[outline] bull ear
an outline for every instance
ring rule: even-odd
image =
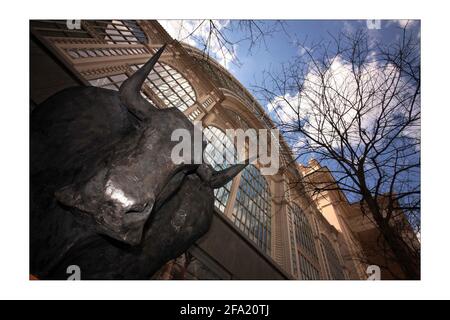
[[[248,164],[252,163],[256,160],[256,156],[254,158],[246,160],[246,161],[242,163],[236,164],[225,169],[220,171],[214,171],[210,178],[209,179],[209,184],[213,189],[219,188],[225,185],[230,181],[245,168]]]
[[[132,113],[141,120],[143,120],[150,117],[152,112],[156,110],[156,107],[151,104],[145,99],[141,95],[140,91],[143,84],[148,75],[152,70],[167,45],[163,45],[147,62],[130,77],[122,83],[119,92],[121,101],[128,109]]]

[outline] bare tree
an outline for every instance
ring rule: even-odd
[[[228,20],[203,20],[181,20],[174,36],[181,42],[194,41],[204,54],[204,59],[208,59],[211,56],[220,60],[224,60],[239,65],[241,64],[236,53],[236,46],[244,43],[248,54],[252,54],[254,50],[260,49],[262,46],[267,49],[267,40],[279,32],[285,32],[285,22],[278,20],[269,21],[259,20]]]
[[[420,251],[415,234],[420,231],[420,49],[418,40],[404,27],[401,38],[387,46],[375,43],[363,30],[348,34],[330,35],[330,41],[300,46],[302,55],[276,71],[269,70],[264,73],[264,80],[253,89],[266,104],[280,130],[293,149],[297,161],[304,162],[310,158],[315,158],[332,173],[336,181],[315,181],[306,187],[316,193],[338,189],[343,191],[349,199],[360,204],[361,209],[378,227],[389,252],[398,263],[408,279],[420,279]],[[297,183],[308,184],[308,178]],[[406,234],[414,236],[409,240]]]

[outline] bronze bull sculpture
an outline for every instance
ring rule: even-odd
[[[68,279],[67,268],[74,265],[81,269],[81,279],[148,279],[167,262],[183,253],[209,229],[213,213],[214,198],[213,189],[223,186],[244,168],[247,164],[237,164],[217,173],[209,164],[175,164],[171,159],[171,151],[176,142],[171,141],[171,133],[178,128],[184,128],[193,134],[195,127],[182,112],[175,108],[158,109],[141,96],[140,90],[145,80],[162,53],[164,46],[149,61],[122,84],[119,91],[93,87],[75,87],[64,90],[52,96],[34,110],[31,116],[31,166],[30,272],[40,279]]]

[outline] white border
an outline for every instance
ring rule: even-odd
[[[53,299],[79,298],[86,299],[102,298],[115,299],[314,299],[353,298],[357,299],[434,298],[448,298],[449,251],[447,245],[450,212],[446,205],[448,173],[447,166],[448,154],[447,130],[449,126],[448,71],[447,55],[449,51],[446,14],[450,12],[443,1],[423,2],[416,0],[401,1],[381,0],[363,3],[359,0],[347,1],[291,1],[287,0],[267,1],[255,1],[229,0],[220,2],[206,1],[132,1],[128,7],[123,6],[128,2],[119,0],[56,2],[47,0],[35,1],[12,1],[2,10],[1,89],[1,127],[2,154],[1,158],[0,279],[0,298]],[[353,282],[245,281],[223,282],[199,281],[193,282],[157,281],[135,282],[52,282],[28,281],[28,81],[29,39],[28,20],[47,18],[112,18],[228,18],[339,19],[384,19],[407,18],[422,19],[423,121],[422,164],[423,216],[422,222],[423,266],[423,280],[419,282]]]

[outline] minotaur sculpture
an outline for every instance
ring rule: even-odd
[[[164,46],[149,61],[122,84],[118,92],[97,87],[77,87],[64,90],[54,95],[36,108],[31,115],[31,169],[30,272],[40,279],[67,279],[67,267],[75,265],[81,269],[81,279],[148,279],[168,261],[175,258],[184,252],[209,229],[213,213],[214,194],[212,189],[222,187],[244,168],[246,164],[237,164],[217,173],[208,164],[175,164],[171,159],[171,151],[177,142],[170,141],[172,132],[179,128],[188,129],[192,137],[196,129],[183,113],[176,108],[158,109],[141,96],[140,90],[142,85],[163,51]]]

